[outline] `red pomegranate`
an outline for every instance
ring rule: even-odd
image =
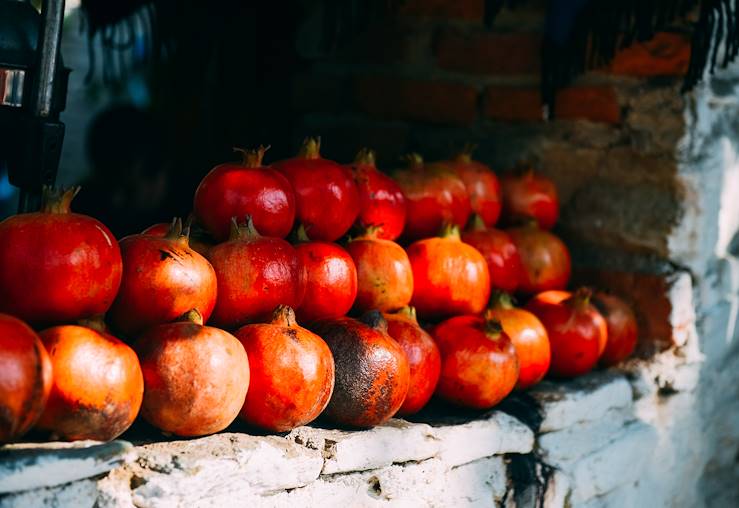
[[[236,336],[241,342],[247,353],[251,374],[251,379],[245,402],[240,414],[241,418],[252,425],[274,432],[285,432],[314,420],[325,408],[330,400],[334,385],[334,361],[331,351],[322,338],[296,324],[294,311],[288,306],[280,306],[275,311],[271,323],[246,325],[236,332]]]
[[[189,217],[182,229],[189,229],[189,247],[203,257],[207,257],[209,250],[214,246],[213,241],[206,233],[199,228],[193,225]],[[143,235],[147,235],[159,237],[163,237],[167,235],[172,227],[172,223],[157,223],[147,228],[140,233]]]
[[[514,225],[529,219],[535,219],[541,229],[550,230],[555,224],[559,216],[559,200],[556,187],[552,181],[529,168],[525,170],[515,170],[504,175],[501,181],[503,200],[503,216],[507,224]]]
[[[70,204],[80,188],[76,187],[63,192],[45,188],[41,212],[12,216],[0,223],[0,312],[8,313],[33,324],[71,322],[106,312],[114,300],[121,281],[122,264],[120,251],[114,236],[102,223],[90,217],[70,212]]]
[[[511,229],[507,231],[517,248],[522,262],[522,270],[518,288],[521,293],[531,294],[554,289],[563,289],[567,286],[571,273],[571,258],[568,248],[558,237],[551,233],[540,229],[533,223],[526,226]]]
[[[413,270],[414,288],[412,303],[422,317],[435,319],[462,314],[480,314],[487,304],[490,293],[490,278],[486,261],[480,252],[460,240],[459,229],[455,226],[446,225],[443,230],[441,236],[418,241],[410,245],[406,250]]]
[[[230,240],[212,248],[209,253],[209,259],[216,273],[218,292],[216,304],[211,319],[215,325],[227,328],[234,328],[255,320],[267,318],[278,305],[299,306],[303,299],[305,291],[305,269],[299,261],[297,251],[283,239],[260,236],[248,216],[245,225],[239,225],[233,220]]]
[[[290,184],[284,176],[270,167],[262,164],[264,154],[267,148],[261,146],[253,150],[235,149],[243,154],[242,164],[232,163],[220,164],[211,170],[202,180],[196,191],[194,199],[194,212],[201,224],[219,241],[224,241],[229,237],[231,217],[252,216],[256,228],[266,236],[285,238],[292,228],[296,212],[295,195]]]
[[[304,142],[298,157],[274,163],[274,168],[283,173],[295,191],[297,208],[297,217],[305,227],[308,237],[313,240],[335,241],[346,233],[357,218],[360,210],[359,194],[351,172],[334,162],[320,157],[320,138],[307,138]]]
[[[363,227],[379,227],[378,238],[393,240],[397,239],[403,231],[406,217],[406,207],[405,198],[397,182],[377,169],[375,163],[375,152],[365,148],[358,153],[353,164],[347,166],[352,170],[359,194],[360,208],[359,221]]]
[[[486,226],[491,227],[497,223],[501,210],[502,200],[500,183],[495,173],[485,164],[472,160],[471,155],[472,147],[468,146],[454,158],[447,163],[464,183],[470,199],[472,211],[478,215]]]
[[[470,200],[464,183],[445,163],[425,164],[420,154],[410,154],[408,158],[410,166],[408,170],[398,171],[394,175],[406,198],[407,207],[406,224],[403,234],[404,238],[410,241],[431,237],[438,233],[444,223],[451,223],[463,228],[471,212]]]
[[[505,333],[511,340],[516,350],[519,364],[519,376],[516,388],[524,389],[534,385],[541,381],[548,371],[551,361],[551,349],[547,332],[543,325],[534,314],[524,309],[514,307],[510,296],[506,293],[496,292],[491,299],[491,304],[485,314],[486,318],[499,321]]]
[[[119,241],[123,260],[123,277],[118,295],[108,315],[116,329],[127,335],[133,334],[156,325],[173,321],[195,307],[205,320],[209,319],[215,305],[217,290],[216,276],[210,262],[189,247],[188,230],[183,231],[181,221],[176,219],[166,236],[160,237],[143,234],[129,236]]]
[[[353,259],[344,249],[333,243],[317,241],[309,241],[301,224],[298,230],[298,239],[299,243],[295,246],[300,262],[306,271],[305,296],[296,313],[301,322],[308,323],[320,319],[336,318],[344,315],[352,308],[357,294],[357,271]]]
[[[387,324],[389,335],[396,340],[403,350],[408,360],[410,371],[410,381],[407,395],[398,413],[399,415],[404,416],[415,414],[425,406],[433,394],[439,378],[441,366],[441,357],[438,347],[430,335],[420,327],[417,321],[415,309],[411,307],[405,307],[396,313],[392,314],[384,314]]]
[[[141,360],[145,387],[145,392],[141,413],[144,419],[161,430],[182,436],[202,436],[223,430],[236,418],[243,405],[250,382],[249,362],[243,346],[234,336],[223,330],[202,325],[202,318],[195,310],[187,314],[186,321],[160,325],[149,330],[137,340],[134,346]]]
[[[41,332],[40,336],[49,354],[53,370],[53,382],[46,407],[37,424],[38,428],[49,431],[55,436],[68,440],[83,440],[87,439],[105,441],[114,439],[130,427],[138,413],[142,402],[144,387],[141,368],[136,353],[127,345],[110,334],[82,326],[66,325],[49,328]]]
[[[378,229],[370,227],[360,236],[351,239],[345,248],[353,259],[357,269],[358,277],[358,292],[354,307],[361,312],[375,309],[384,312],[396,310],[409,305],[413,292],[413,275],[411,265],[405,250],[393,241],[378,238]]]
[[[441,323],[434,328],[433,335],[440,350],[442,360],[440,377],[436,392],[439,397],[457,405],[477,409],[487,409],[493,407],[506,397],[514,388],[518,380],[519,370],[515,347],[509,338],[502,330],[499,322],[476,316],[457,316]]]
[[[20,320],[8,315],[0,313],[0,444],[18,439],[34,425],[44,410],[52,382],[52,369],[49,357],[38,335],[27,325]]]
[[[400,345],[387,334],[387,323],[379,312],[371,311],[362,316],[361,321],[346,317],[314,323],[313,328],[327,343],[333,355],[335,363],[335,388],[324,414],[331,420],[343,426],[367,428],[384,423],[398,411],[407,395],[410,375],[408,361]]]
[[[487,228],[479,215],[475,214],[467,231],[462,234],[462,241],[470,245],[479,251],[486,260],[491,280],[491,288],[511,293],[517,289],[521,278],[523,268],[520,255],[517,248],[509,234],[499,229]]]
[[[589,290],[583,288],[565,299],[557,301],[560,295],[550,293],[543,298],[536,298],[525,307],[536,315],[547,330],[551,347],[551,359],[550,374],[555,377],[570,378],[585,374],[594,368],[607,343],[607,323],[590,301],[591,294]]]
[[[614,295],[603,292],[598,292],[592,297],[592,302],[604,318],[606,322],[608,339],[604,350],[600,358],[600,364],[606,366],[616,365],[631,356],[636,346],[638,337],[638,325],[632,309],[624,300]]]

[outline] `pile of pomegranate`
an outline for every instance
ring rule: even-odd
[[[530,170],[509,172],[500,178],[466,151],[449,160],[426,164],[418,154],[408,156],[408,167],[389,176],[376,168],[374,152],[363,149],[352,164],[342,165],[321,157],[319,140],[308,138],[296,158],[264,164],[265,148],[243,151],[243,163],[224,163],[210,170],[195,192],[193,217],[184,224],[179,219],[118,240],[96,219],[70,211],[77,190],[46,190],[41,211],[9,217],[0,226],[0,443],[15,440],[34,427],[51,439],[111,440],[127,430],[138,416],[165,433],[198,437],[223,430],[237,418],[258,429],[282,433],[320,418],[342,427],[367,428],[421,411],[433,397],[454,405],[486,411],[515,390],[525,390],[545,378],[574,378],[600,366],[613,366],[633,354],[638,334],[634,313],[619,296],[583,288],[567,291],[572,266],[567,246],[551,231],[560,213],[556,188],[550,180]]]

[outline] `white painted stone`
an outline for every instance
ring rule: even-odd
[[[627,408],[632,405],[632,391],[630,385],[623,376],[613,372],[604,371],[592,373],[568,382],[557,382],[545,381],[529,392],[541,405],[544,416],[540,429],[541,432],[548,432],[567,428],[577,423],[599,420],[611,409]]]
[[[559,470],[554,470],[547,483],[545,492],[542,504],[542,508],[565,508],[568,504],[568,498],[570,493],[571,481],[569,477],[563,472]]]
[[[17,493],[0,496],[0,508],[94,508],[97,497],[96,480],[85,479],[62,485],[46,488],[38,488]]]
[[[619,507],[642,508],[653,508],[652,499],[646,498],[640,498],[633,482],[619,487],[607,493],[597,496],[586,501],[575,501],[571,504],[572,508],[615,508]]]
[[[507,488],[507,474],[505,464],[502,457],[491,457],[477,460],[452,469],[444,478],[445,487],[443,496],[439,503],[431,505],[440,507],[455,506],[495,507],[504,498]]]

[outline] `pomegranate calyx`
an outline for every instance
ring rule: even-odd
[[[487,227],[484,221],[480,215],[475,212],[470,218],[467,227],[467,231],[486,231]]]
[[[84,319],[78,320],[77,324],[84,327],[88,328],[100,333],[107,333],[107,326],[104,319],[105,318],[104,314],[98,314]]]
[[[442,226],[440,232],[438,236],[442,238],[453,239],[461,242],[460,230],[458,226],[454,223],[446,222]]]
[[[411,306],[406,306],[396,311],[397,316],[398,315],[404,316],[408,318],[417,323],[417,313],[415,307]]]
[[[500,337],[503,330],[501,323],[498,319],[491,318],[486,318],[485,321],[483,330],[485,335],[492,340],[498,340]]]
[[[247,240],[253,240],[261,237],[254,225],[253,220],[251,215],[245,215],[245,222],[241,224],[238,222],[236,217],[231,217],[231,225],[229,241],[238,239]]]
[[[271,324],[283,326],[288,327],[292,327],[297,325],[296,318],[294,310],[290,306],[286,305],[280,305],[276,307],[272,315]]]
[[[176,320],[182,322],[187,322],[202,326],[204,324],[204,320],[202,315],[198,309],[194,308],[185,313],[181,317]]]
[[[164,237],[167,240],[173,241],[183,246],[189,246],[189,239],[190,225],[188,222],[184,227],[181,218],[175,217],[172,222],[170,228]]]
[[[382,225],[376,225],[372,224],[367,226],[361,225],[358,229],[358,235],[350,238],[349,242],[362,239],[378,239],[379,235],[383,230]]]
[[[44,213],[59,214],[67,214],[71,212],[71,203],[79,192],[81,188],[80,186],[74,186],[67,189],[61,188],[55,188],[51,186],[43,186],[42,191],[42,203],[40,211]]]
[[[294,243],[306,243],[311,241],[307,234],[305,226],[303,223],[300,223],[294,233],[293,237]]]
[[[469,142],[466,142],[461,151],[456,154],[453,159],[454,161],[464,163],[471,163],[472,159],[471,155],[477,147],[477,145]]]
[[[589,307],[593,292],[591,288],[587,287],[580,287],[575,291],[571,297],[566,300],[566,303],[579,312],[585,310]]]
[[[364,313],[359,319],[359,321],[376,330],[381,331],[387,333],[387,322],[380,311],[376,310],[372,310]]]
[[[502,291],[493,291],[491,294],[489,306],[489,310],[500,309],[513,309],[515,306],[515,300],[509,293]]]
[[[363,164],[361,165],[376,166],[376,155],[374,150],[367,148],[360,149],[355,158],[354,162],[356,165]]]
[[[423,168],[424,164],[423,157],[419,153],[413,152],[401,157],[408,163],[408,167],[412,170],[419,171]]]
[[[320,136],[318,137],[308,137],[304,140],[298,155],[300,158],[307,159],[320,159],[320,150],[321,140]]]
[[[233,147],[234,152],[239,152],[242,156],[242,166],[249,168],[256,168],[262,166],[263,158],[265,154],[271,147],[270,145],[266,146],[261,145],[255,149],[245,149],[238,147]]]

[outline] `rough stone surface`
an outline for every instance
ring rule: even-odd
[[[81,480],[74,482],[54,487],[40,488],[14,494],[0,496],[0,508],[91,508],[95,507],[97,496],[96,480]]]

